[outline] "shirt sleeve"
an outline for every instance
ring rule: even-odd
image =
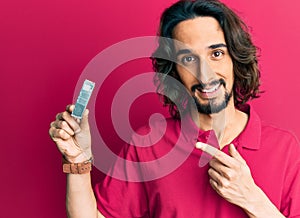
[[[122,149],[120,155],[120,159],[117,160],[112,167],[110,173],[105,178],[102,182],[95,185],[94,190],[97,201],[97,206],[99,211],[107,218],[113,217],[116,218],[122,218],[126,217],[130,218],[137,217],[148,217],[148,205],[147,192],[146,194],[144,183],[138,181],[139,172],[138,165],[132,166],[134,165],[127,164],[132,161],[138,163],[138,159],[136,150],[135,146],[126,144]],[[132,183],[132,178],[138,179]]]
[[[300,147],[299,143],[296,138],[294,138],[291,151],[289,156],[286,158],[289,158],[289,163],[287,169],[286,177],[284,186],[283,191],[281,207],[281,211],[286,217],[291,218],[300,218]]]

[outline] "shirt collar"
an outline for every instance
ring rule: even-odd
[[[242,106],[238,109],[248,114],[248,121],[246,127],[234,141],[238,141],[239,145],[245,148],[256,150],[260,148],[261,130],[261,121],[258,115],[254,110],[252,106],[246,104]]]
[[[254,110],[253,107],[248,104],[247,104],[240,106],[238,109],[248,115],[248,121],[245,128],[232,142],[235,146],[249,149],[256,150],[260,148],[261,130],[261,121],[258,115]],[[189,120],[192,127],[193,128],[197,128],[199,132],[198,136],[198,140],[204,142],[205,142],[211,138],[215,137],[215,134],[211,130],[207,131],[199,130],[195,123],[191,120]]]

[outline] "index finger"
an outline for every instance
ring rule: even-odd
[[[223,164],[229,167],[233,165],[234,163],[234,159],[230,156],[218,149],[211,145],[205,143],[199,142],[196,143],[196,148],[200,149],[205,152],[212,156]]]
[[[74,104],[70,104],[66,106],[66,111],[70,112],[71,114],[73,110],[74,110],[75,106]]]
[[[210,145],[205,143],[199,142],[196,143],[196,148],[200,149],[205,152],[211,155],[211,156],[215,156],[217,154],[219,150],[213,146]]]

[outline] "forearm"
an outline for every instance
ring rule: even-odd
[[[68,217],[73,218],[84,218],[88,217],[93,218],[100,218],[104,216],[100,215],[97,209],[96,200],[92,188],[91,183],[91,179],[90,172],[86,174],[67,174],[67,184],[66,201],[66,205]]]
[[[250,218],[263,218],[267,217],[278,218],[283,218],[286,216],[283,216],[279,210],[276,207],[270,200],[263,191],[259,188],[257,191],[257,195],[256,199],[244,206],[244,209],[247,214]]]

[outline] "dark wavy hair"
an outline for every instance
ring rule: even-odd
[[[258,66],[257,53],[258,49],[252,42],[248,27],[245,24],[232,10],[218,0],[181,0],[165,10],[161,17],[160,26],[158,33],[159,39],[159,44],[152,57],[151,56],[154,71],[158,72],[155,77],[154,81],[157,87],[157,92],[161,94],[165,106],[169,106],[169,111],[172,117],[176,119],[180,118],[181,107],[184,107],[185,96],[187,93],[175,83],[168,82],[167,75],[171,76],[181,82],[176,67],[176,63],[174,60],[174,49],[172,37],[174,28],[181,22],[190,19],[208,16],[216,19],[223,30],[228,50],[233,62],[234,79],[233,90],[235,107],[238,107],[244,104],[249,100],[254,98],[258,98],[261,91],[259,90],[260,84],[260,72]]]

